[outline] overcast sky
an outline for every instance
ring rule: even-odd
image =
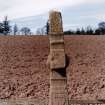
[[[105,0],[0,0],[0,20],[2,20],[6,15],[8,16],[10,20],[24,17],[31,16],[36,16],[42,14],[47,13],[51,10],[54,9],[58,10],[62,12],[65,24],[65,27],[77,25],[77,26],[80,25],[80,21],[82,25],[83,24],[88,23],[97,22],[103,20],[105,21]],[[70,22],[71,24],[68,23]]]
[[[10,19],[22,17],[31,16],[41,14],[45,12],[47,12],[51,9],[56,9],[61,11],[63,7],[64,8],[69,7],[71,8],[72,7],[73,9],[73,6],[77,6],[83,4],[87,4],[87,3],[91,4],[95,4],[94,5],[98,3],[105,3],[105,0],[0,0],[0,18],[1,18],[6,15],[8,15]]]

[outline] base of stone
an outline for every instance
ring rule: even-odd
[[[22,100],[0,100],[0,105],[48,105],[48,102],[45,100],[38,100],[32,99],[34,100],[30,99],[31,100],[27,99],[28,100],[24,99],[20,99]]]
[[[11,101],[5,100],[1,100],[0,103],[0,105],[48,105],[48,100],[47,102],[43,100],[44,101],[40,100],[15,100]],[[72,105],[105,105],[105,100],[69,100],[69,103],[67,104]],[[66,103],[65,105],[67,105]]]

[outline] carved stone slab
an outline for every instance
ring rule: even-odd
[[[49,29],[50,27],[49,34],[56,34],[57,33],[58,34],[63,33],[62,20],[61,13],[56,11],[51,11],[49,17],[50,21],[49,19],[50,24]]]
[[[51,13],[50,11],[49,22],[49,32],[50,46],[50,68],[51,70],[65,68],[66,64],[65,57],[64,42],[63,28],[62,23],[62,19],[61,14],[60,12],[52,11]]]
[[[50,48],[50,56],[47,58],[49,59],[51,72],[50,73],[50,91],[49,93],[50,97],[49,101],[49,105],[69,105],[67,104],[66,104],[68,100],[67,83],[66,70],[65,66],[66,68],[66,60],[64,44],[64,37],[62,24],[62,20],[61,13],[56,11],[54,11],[50,13],[49,20],[49,26],[50,32],[49,32]]]
[[[66,63],[65,62],[65,57],[64,50],[62,49],[58,49],[54,50],[54,49],[50,51],[51,56],[50,67],[52,70],[58,69],[59,70],[63,68],[65,68]]]

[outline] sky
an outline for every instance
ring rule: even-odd
[[[47,17],[49,12],[49,11],[54,9],[62,12],[64,27],[66,29],[70,28],[69,27],[73,28],[85,26],[86,27],[88,25],[93,25],[91,26],[96,27],[97,23],[101,21],[105,21],[105,0],[0,0],[0,20],[1,20],[5,17],[3,16],[8,16],[8,17],[10,20],[17,19],[25,17],[34,16],[42,15],[43,14],[47,14]],[[46,19],[46,16],[45,17]]]

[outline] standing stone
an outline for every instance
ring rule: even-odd
[[[52,11],[51,13],[50,11],[49,20],[49,32],[50,48],[50,54],[48,59],[51,59],[49,60],[50,68],[50,94],[49,92],[50,97],[49,101],[49,105],[65,105],[65,104],[67,105],[68,100],[67,85],[66,68],[66,59],[64,45],[64,37],[63,33],[62,20],[61,13],[56,11]]]
[[[64,37],[63,33],[62,20],[61,14],[60,12],[52,11],[51,13],[50,11],[49,22],[49,32],[50,46],[50,57],[51,55],[50,68],[53,69],[58,69],[65,68],[66,64],[65,63],[65,57],[64,42]]]

